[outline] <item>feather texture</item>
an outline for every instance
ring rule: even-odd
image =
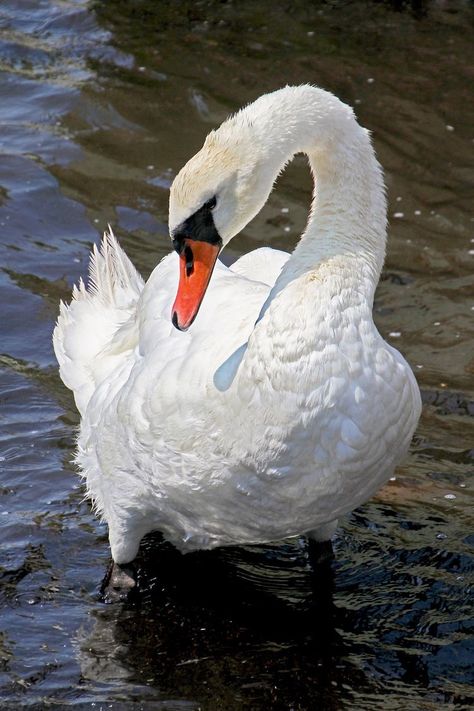
[[[68,387],[73,390],[78,409],[83,415],[94,389],[113,371],[117,359],[132,351],[138,341],[138,332],[135,319],[137,303],[144,285],[143,280],[123,251],[109,228],[101,243],[100,250],[94,245],[89,268],[89,282],[87,288],[82,280],[73,288],[71,304],[67,305],[61,302],[59,317],[53,335],[53,342],[60,369],[61,378]]]

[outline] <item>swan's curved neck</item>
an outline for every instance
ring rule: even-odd
[[[297,152],[307,153],[314,179],[314,190],[308,223],[300,241],[272,291],[272,298],[292,280],[305,273],[314,271],[326,261],[353,263],[355,279],[365,285],[371,298],[379,277],[385,254],[386,228],[386,207],[382,171],[375,157],[368,132],[358,124],[351,109],[329,93],[313,87],[286,88],[264,98],[263,106],[254,105],[259,121],[259,141],[275,177]]]
[[[368,132],[359,126],[351,109],[329,93],[313,87],[305,86],[284,89],[262,97],[244,111],[243,122],[252,133],[251,145],[257,154],[260,206],[265,202],[274,180],[295,153],[307,153],[315,183],[308,223],[299,243],[284,267],[270,293],[247,343],[243,344],[220,368],[215,379],[218,389],[227,389],[237,373],[242,380],[249,376],[252,382],[266,382],[269,376],[266,363],[269,356],[268,344],[271,343],[272,372],[278,389],[279,366],[284,369],[290,352],[293,366],[284,377],[308,379],[307,369],[294,367],[295,359],[311,352],[315,343],[325,339],[325,330],[321,328],[321,321],[333,312],[356,303],[358,313],[370,319],[373,297],[384,259],[386,235],[386,206],[382,173],[373,150]],[[335,339],[339,338],[335,330],[337,318],[330,324]],[[299,383],[292,382],[293,391],[298,393]],[[345,328],[341,319],[339,328]]]

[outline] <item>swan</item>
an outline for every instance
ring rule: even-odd
[[[198,153],[183,167],[170,187],[169,226],[174,250],[158,264],[145,284],[109,230],[91,256],[89,285],[80,280],[69,305],[62,303],[53,339],[62,380],[73,392],[81,418],[76,457],[95,508],[108,524],[112,560],[120,567],[133,562],[143,535],[157,529],[182,552],[238,544],[265,543],[303,534],[318,542],[331,539],[339,518],[371,497],[389,478],[407,451],[420,415],[420,394],[414,375],[401,354],[381,338],[372,319],[373,297],[384,259],[386,240],[386,204],[382,171],[376,159],[368,131],[359,125],[351,108],[323,89],[305,85],[286,87],[260,97],[210,133]],[[292,254],[263,247],[244,256],[228,269],[217,258],[223,248],[261,209],[283,167],[299,152],[306,153],[315,182],[307,227]]]

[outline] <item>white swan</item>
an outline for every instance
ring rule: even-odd
[[[366,130],[358,125],[351,109],[327,91],[301,85],[264,95],[209,134],[202,148],[179,173],[172,186],[170,200],[170,232],[177,250],[161,261],[145,284],[110,233],[92,256],[89,288],[80,283],[69,306],[63,304],[53,339],[62,379],[73,391],[82,416],[77,458],[96,508],[108,523],[112,558],[120,565],[134,560],[143,534],[156,529],[182,551],[233,544],[267,542],[306,533],[318,541],[330,538],[339,517],[368,499],[390,476],[407,451],[420,414],[420,395],[414,376],[402,356],[382,339],[372,321],[372,303],[385,252],[386,210],[382,173]],[[217,252],[255,216],[266,201],[276,177],[297,151],[306,153],[316,182],[308,225],[293,254],[263,248],[246,255],[228,269],[218,261],[206,292]]]

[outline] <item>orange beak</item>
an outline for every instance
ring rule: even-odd
[[[192,239],[185,239],[179,256],[180,262],[180,273],[178,291],[172,309],[172,323],[179,330],[184,331],[188,329],[193,322],[198,312],[208,286],[220,249],[220,245]]]

